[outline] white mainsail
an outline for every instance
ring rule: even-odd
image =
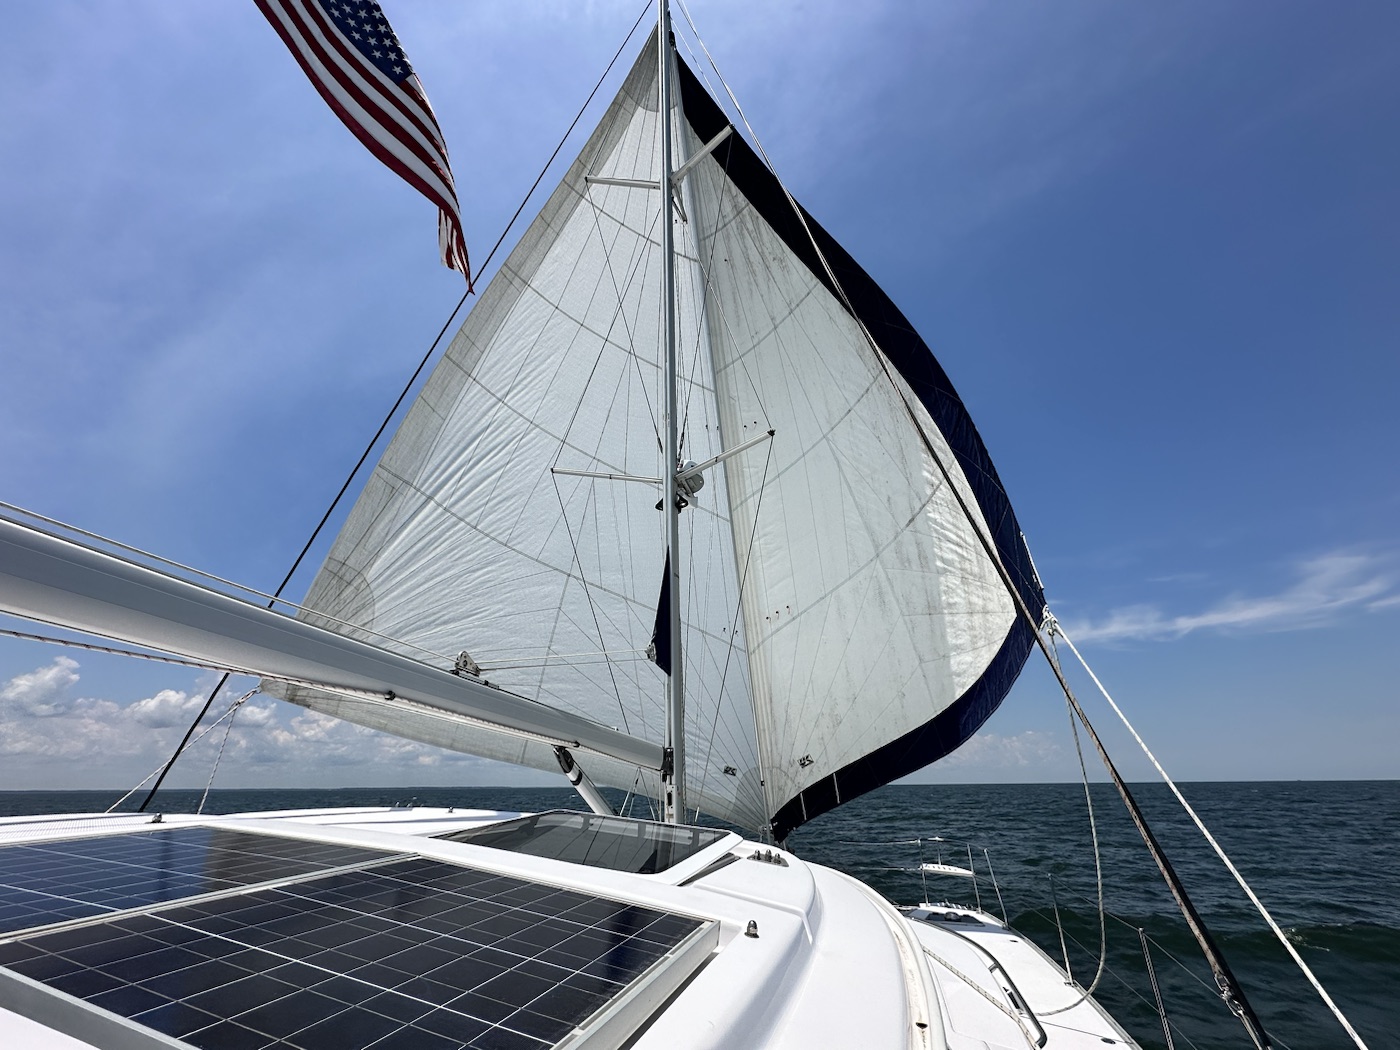
[[[877,287],[816,225],[804,226],[771,175],[736,133],[691,168],[678,195],[676,280],[682,458],[699,462],[772,431],[774,436],[712,468],[681,518],[682,642],[686,688],[686,796],[691,807],[780,836],[820,811],[940,757],[967,738],[996,707],[1024,661],[1031,639],[977,533],[988,537],[1033,610],[1041,600],[1015,521],[976,433],[936,362]],[[663,472],[660,312],[660,126],[653,38],[580,155],[464,323],[365,487],[304,602],[327,617],[438,655],[447,664],[466,649],[494,684],[653,742],[664,737],[664,675],[641,655],[651,636],[666,549],[659,485],[554,472],[558,469],[659,479]],[[318,710],[450,748],[545,769],[558,768],[548,744],[293,686],[279,695]],[[719,109],[682,65],[673,130],[681,164],[726,126]],[[580,758],[596,783],[656,795],[657,774],[597,754]],[[944,469],[959,489],[966,514],[944,480]]]

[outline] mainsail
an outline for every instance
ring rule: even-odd
[[[1001,576],[1002,569],[1035,613],[1044,601],[1010,505],[975,428],[933,355],[882,291],[810,217],[797,213],[774,176],[737,133],[691,166],[676,192],[676,319],[683,459],[701,462],[760,438],[710,471],[681,516],[682,650],[686,688],[686,797],[691,807],[780,838],[805,820],[946,755],[974,733],[1004,698],[1033,643]],[[651,741],[664,739],[664,672],[646,658],[667,546],[656,479],[668,468],[661,456],[660,125],[654,36],[583,150],[466,320],[368,481],[306,597],[307,618],[447,662],[465,650],[494,684]],[[269,687],[293,702],[430,743],[541,769],[558,769],[552,746],[538,740],[301,687]],[[681,165],[728,127],[724,114],[682,63],[672,127]],[[597,784],[657,795],[657,774],[598,754],[579,758]]]

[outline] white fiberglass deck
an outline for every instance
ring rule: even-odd
[[[209,818],[167,817],[159,826],[131,816],[0,821],[0,862],[29,857],[29,889],[12,876],[11,894],[35,893],[34,856],[103,857],[97,835],[125,857],[150,856],[152,843],[217,852],[199,883],[113,884],[96,864],[38,890],[71,901],[100,892],[100,904],[52,915],[27,902],[1,936],[0,1045],[35,1050],[70,1050],[84,1043],[124,1049],[170,1046],[360,1050],[586,1047],[687,1048],[1021,1048],[1045,1036],[1048,1048],[1134,1044],[1090,1001],[1055,1017],[1031,1018],[1080,994],[1038,949],[980,912],[957,922],[908,920],[869,888],[847,876],[725,833],[704,833],[684,858],[652,875],[595,867],[437,837],[512,820],[514,813],[399,808],[282,813]],[[206,975],[226,965],[228,955],[279,967],[271,983],[229,970],[241,982],[180,996],[182,966]],[[151,936],[176,942],[133,963],[99,947]],[[379,998],[337,1008],[355,982],[373,979]],[[376,927],[372,937],[347,948],[344,934],[357,923]],[[559,1026],[564,1002],[573,1003],[576,1024]],[[993,959],[1011,976],[1023,1002],[1010,993]],[[494,977],[466,962],[486,960],[501,972]],[[42,930],[14,928],[32,913]],[[456,1000],[452,980],[475,982]],[[591,944],[598,957],[570,948],[559,945]]]

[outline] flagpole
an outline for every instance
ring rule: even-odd
[[[662,776],[664,821],[668,823],[683,823],[685,811],[684,784],[684,658],[681,647],[680,590],[679,514],[677,473],[679,458],[672,190],[672,64],[671,27],[668,0],[658,0],[658,50],[659,106],[661,117],[661,159],[660,188],[662,213],[661,234],[663,295],[662,324],[665,365],[665,420],[663,509],[666,515],[670,573],[668,620],[671,664],[668,684],[664,766]]]

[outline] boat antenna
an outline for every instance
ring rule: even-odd
[[[435,353],[453,322],[472,293],[470,286],[458,301],[382,421],[273,595],[268,607],[274,607],[377,445]],[[642,22],[650,6],[648,2],[642,9],[627,35],[605,68],[483,262],[477,269],[477,276],[484,274],[537,189]],[[207,715],[217,697],[230,678],[230,672],[225,672],[210,692],[205,703],[138,808],[138,813],[146,810],[173,766],[189,744],[195,730]]]
[[[664,352],[665,420],[662,508],[666,518],[668,580],[665,619],[669,634],[670,670],[667,679],[667,710],[662,773],[663,818],[666,823],[683,823],[685,811],[684,787],[685,767],[684,740],[684,661],[681,647],[679,521],[680,510],[678,484],[679,454],[674,265],[672,129],[672,76],[674,45],[668,0],[657,0],[658,29],[657,33],[661,163],[659,183],[661,201],[662,307],[661,327]]]

